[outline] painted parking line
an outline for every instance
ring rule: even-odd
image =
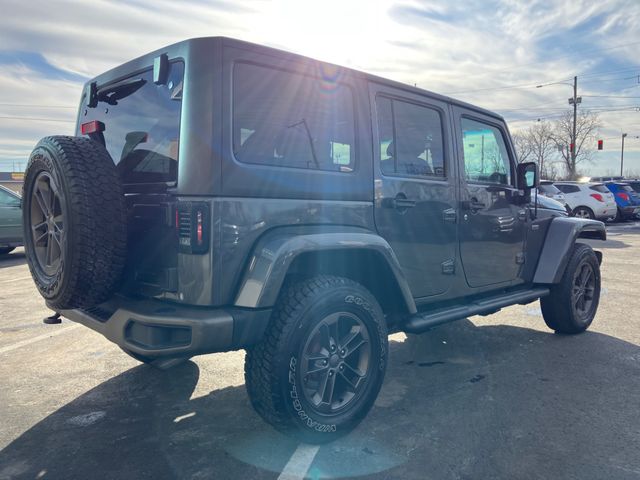
[[[303,480],[321,446],[300,444],[297,448],[287,463],[278,477],[278,480]]]
[[[20,281],[33,279],[32,278],[31,276],[23,276],[25,277],[14,278],[0,281],[0,284],[17,282]]]
[[[28,345],[65,333],[67,333],[81,326],[80,324],[74,324],[74,325],[67,327],[48,333],[44,334],[21,341],[14,344],[3,347],[0,347],[0,354],[4,354],[22,347]]]

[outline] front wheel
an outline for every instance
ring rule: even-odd
[[[545,322],[548,327],[560,333],[571,334],[581,333],[589,327],[595,316],[599,302],[601,283],[601,277],[598,259],[591,247],[585,244],[575,244],[565,271],[560,283],[552,286],[550,294],[546,297],[541,298],[541,308]]]
[[[245,362],[245,376],[246,386],[252,405],[262,418],[277,429],[309,443],[326,443],[346,434],[356,427],[372,407],[382,384],[386,368],[388,352],[387,333],[384,315],[375,298],[362,285],[345,278],[321,275],[289,285],[282,292],[264,339],[257,345],[247,350]]]

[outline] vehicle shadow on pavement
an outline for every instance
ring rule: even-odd
[[[640,403],[640,347],[596,332],[570,337],[515,326],[475,326],[471,321],[461,321],[419,336],[394,335],[390,342],[391,365],[376,405],[360,427],[348,437],[321,447],[308,474],[313,478],[362,476],[411,479],[439,478],[637,478],[640,468],[637,408]],[[296,442],[273,431],[251,409],[243,385],[222,388],[201,396],[192,396],[202,373],[194,362],[189,362],[163,373],[146,366],[137,366],[99,385],[48,416],[0,451],[0,478],[182,478],[276,478],[297,447]]]
[[[0,269],[8,267],[11,267],[26,264],[26,257],[24,251],[19,252],[14,252],[4,255],[0,255]]]

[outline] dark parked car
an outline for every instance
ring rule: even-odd
[[[636,193],[640,193],[640,180],[634,179],[632,180],[624,180],[625,183],[629,184],[629,185]]]
[[[245,375],[247,392],[256,411],[275,428],[313,442],[327,442],[350,431],[366,416],[380,390],[388,362],[388,331],[425,332],[440,324],[540,299],[545,323],[556,332],[574,334],[586,330],[594,319],[600,296],[600,253],[578,240],[582,237],[606,239],[604,225],[598,221],[555,216],[535,217],[530,210],[531,192],[538,184],[535,163],[516,165],[513,144],[503,118],[493,112],[400,83],[261,46],[224,38],[205,38],[181,42],[136,59],[86,82],[79,109],[76,136],[45,137],[35,147],[26,170],[24,215],[27,259],[36,285],[50,308],[103,334],[136,359],[162,368],[198,354],[246,348]]]
[[[570,216],[571,210],[567,205],[548,197],[539,194],[536,199],[532,198],[530,208],[533,209],[537,202],[537,218],[543,218],[546,216]]]
[[[617,210],[616,221],[628,220],[634,218],[640,211],[640,197],[637,193],[628,183],[612,182],[608,182],[604,184],[614,195],[617,206]]]
[[[21,197],[5,187],[0,186],[0,255],[4,255],[9,253],[17,247],[22,245],[23,239],[22,217],[21,206],[22,202]]]

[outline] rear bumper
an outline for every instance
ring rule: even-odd
[[[241,349],[256,343],[261,339],[267,326],[271,313],[271,309],[209,308],[187,306],[154,300],[140,300],[114,296],[113,300],[89,309],[64,310],[60,312],[65,318],[84,325],[101,334],[124,349],[146,356],[157,358],[179,357]]]

